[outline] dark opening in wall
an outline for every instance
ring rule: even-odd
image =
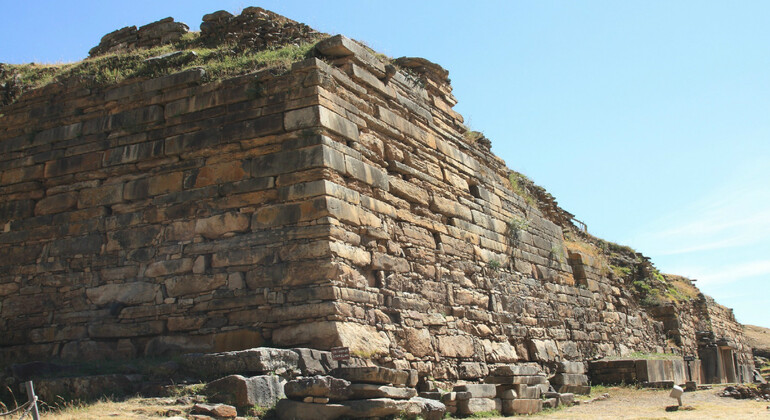
[[[433,232],[433,235],[436,246],[436,249],[441,249],[443,248],[441,239],[441,235],[437,232]]]
[[[469,190],[472,196],[476,198],[481,198],[481,194],[478,185],[469,185]]]

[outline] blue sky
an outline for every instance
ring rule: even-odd
[[[465,123],[491,138],[495,152],[514,168],[549,190],[563,206],[587,224],[592,234],[633,247],[651,257],[662,271],[695,277],[701,289],[734,310],[740,322],[770,327],[768,281],[770,277],[770,30],[770,2],[662,1],[387,1],[309,1],[271,0],[256,4],[329,33],[340,33],[366,42],[373,48],[391,56],[423,56],[448,68]],[[235,12],[252,4],[240,1],[0,1],[0,62],[64,62],[82,59],[105,33],[129,25],[141,25],[170,15],[196,29],[203,14],[222,9]]]

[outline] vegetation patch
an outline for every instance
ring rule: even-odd
[[[277,73],[287,71],[293,63],[309,57],[315,45],[322,37],[312,42],[285,45],[275,49],[257,50],[240,50],[228,43],[209,48],[201,43],[199,33],[191,32],[184,36],[177,42],[148,49],[141,49],[107,54],[73,63],[59,64],[38,64],[34,63],[17,65],[4,64],[0,65],[0,87],[5,87],[6,93],[11,86],[18,93],[12,98],[6,98],[5,104],[11,103],[24,91],[40,88],[49,84],[69,80],[79,81],[90,87],[101,87],[118,83],[127,79],[143,77],[153,78],[195,67],[203,67],[207,73],[208,80],[212,81],[265,69],[275,69]],[[178,51],[184,54],[171,54]]]
[[[510,184],[511,191],[518,195],[524,199],[526,203],[533,207],[537,207],[536,201],[534,197],[528,190],[527,186],[534,184],[532,180],[520,173],[515,171],[510,171],[508,177]]]

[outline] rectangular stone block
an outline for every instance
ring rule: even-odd
[[[464,385],[455,386],[453,389],[454,392],[467,392],[471,394],[471,398],[495,398],[497,393],[495,385],[491,384],[468,384]]]
[[[503,407],[503,403],[502,400],[496,398],[492,399],[488,398],[470,398],[470,399],[457,400],[457,405],[458,413],[466,416],[484,412],[496,411],[501,412]]]
[[[88,208],[119,203],[123,201],[123,192],[124,184],[120,183],[116,184],[106,185],[100,187],[81,190],[81,191],[78,197],[78,208]]]
[[[357,126],[351,121],[322,106],[313,106],[287,112],[284,117],[284,126],[287,131],[290,131],[322,127],[353,141],[358,141],[359,137],[359,131]]]
[[[514,400],[502,400],[502,413],[505,415],[528,415],[537,413],[543,410],[543,401],[540,399],[516,399]]]

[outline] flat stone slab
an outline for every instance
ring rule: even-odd
[[[409,379],[409,372],[405,371],[381,367],[340,367],[331,371],[330,375],[339,378],[347,380],[353,383],[363,383],[404,386]]]
[[[515,364],[499,366],[490,371],[490,376],[508,377],[511,376],[529,376],[542,374],[542,370],[538,364],[531,363],[529,364]]]
[[[455,392],[466,392],[470,393],[470,398],[495,398],[497,393],[496,385],[492,384],[468,384],[464,385],[459,385],[454,387],[453,390]]]
[[[270,373],[281,374],[285,373],[294,374],[302,373],[299,367],[299,355],[291,350],[259,347],[247,350],[207,354],[195,353],[182,356],[181,363],[185,370],[204,378],[219,378],[230,374],[255,375]]]
[[[308,403],[286,399],[282,399],[276,405],[275,410],[279,420],[334,420],[344,416],[348,416],[350,412],[350,408],[339,404],[320,404]]]
[[[549,384],[548,379],[544,376],[539,375],[535,376],[490,376],[485,379],[485,383],[490,384],[525,384],[530,385]]]
[[[409,399],[417,396],[417,392],[414,388],[398,387],[394,387],[385,385],[369,384],[353,384],[349,386],[349,399],[353,400],[362,399],[382,398],[401,399]]]

